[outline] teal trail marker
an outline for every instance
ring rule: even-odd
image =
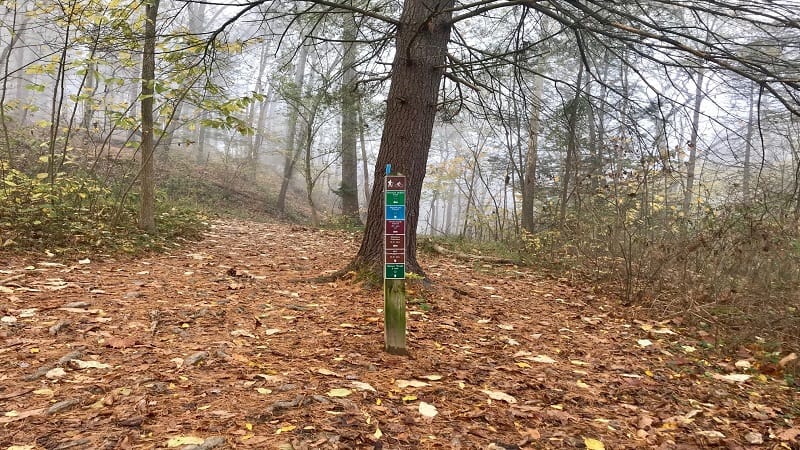
[[[385,267],[384,274],[384,279],[405,279],[405,233],[406,207],[405,203],[406,195],[406,176],[390,175],[385,177],[385,222],[386,236],[384,250],[384,263]],[[394,237],[398,235],[402,236],[403,240],[389,239],[390,234]]]

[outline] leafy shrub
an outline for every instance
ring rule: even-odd
[[[32,176],[11,167],[8,162],[0,161],[2,184],[0,188],[0,244],[6,250],[46,249],[58,253],[82,252],[93,250],[133,252],[144,249],[159,249],[178,237],[191,238],[198,236],[205,227],[203,216],[195,211],[169,207],[160,201],[158,219],[160,232],[153,237],[138,230],[136,224],[137,215],[134,204],[130,201],[120,205],[111,190],[90,175],[59,173],[53,180],[44,172]]]

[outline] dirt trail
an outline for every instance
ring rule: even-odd
[[[721,359],[673,325],[636,322],[605,296],[543,276],[530,269],[451,260],[438,256],[420,255],[435,286],[409,293],[409,358],[382,353],[381,291],[366,289],[354,280],[316,284],[310,279],[341,267],[357,251],[357,235],[278,224],[227,221],[216,223],[203,241],[178,247],[170,253],[129,260],[99,256],[65,265],[50,262],[46,256],[0,262],[0,447],[42,449],[263,448],[507,449],[518,448],[798,448],[800,406],[786,383],[745,367],[748,358]]]

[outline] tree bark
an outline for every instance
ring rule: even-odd
[[[287,138],[284,156],[283,177],[277,203],[277,208],[281,213],[285,212],[286,206],[286,197],[296,161],[299,155],[299,147],[296,143],[297,131],[297,124],[299,113],[297,106],[292,106],[287,127]],[[295,68],[295,75],[294,82],[296,91],[301,98],[305,74],[305,69],[308,56],[308,47],[304,42],[298,57],[298,62]],[[301,101],[298,97],[297,101]]]
[[[154,121],[153,116],[154,100],[156,21],[158,12],[159,0],[152,0],[145,6],[145,33],[142,60],[142,82],[141,97],[142,141],[141,146],[142,150],[141,189],[139,228],[151,233],[156,231],[155,216],[155,178],[154,155]]]
[[[751,158],[753,146],[753,137],[755,125],[754,116],[755,103],[754,92],[754,83],[750,81],[748,123],[747,121],[746,135],[743,178],[742,185],[743,200],[744,204],[749,204],[752,197],[750,182],[751,182]]]
[[[359,129],[360,146],[362,163],[363,179],[363,189],[365,201],[365,205],[370,203],[370,182],[368,160],[366,149],[365,129],[366,125],[360,100],[357,105],[358,107]]]
[[[530,233],[534,233],[534,213],[535,183],[538,154],[538,140],[540,129],[540,118],[542,106],[542,99],[544,83],[544,78],[535,74],[534,79],[534,95],[529,124],[529,134],[523,183],[522,200],[522,226],[524,230]]]
[[[684,194],[683,204],[684,222],[684,231],[688,226],[689,219],[691,215],[691,207],[693,198],[693,194],[695,174],[696,156],[697,154],[696,149],[698,138],[700,115],[700,109],[704,94],[703,91],[704,73],[704,69],[700,68],[697,74],[696,81],[696,88],[694,98],[694,107],[690,140],[688,144],[689,150],[689,159],[687,163],[686,188]]]
[[[353,224],[362,224],[359,214],[358,191],[357,142],[358,130],[358,104],[359,98],[357,90],[355,65],[356,61],[356,47],[357,29],[353,12],[343,15],[343,28],[342,39],[344,48],[343,52],[342,67],[343,73],[341,99],[341,183],[339,191],[342,201],[342,215]]]
[[[425,275],[416,258],[416,229],[419,217],[419,205],[437,107],[438,93],[446,59],[454,0],[406,0],[397,30],[396,49],[392,69],[391,85],[387,101],[386,116],[376,167],[364,236],[360,248],[351,265],[362,268],[369,268],[378,273],[382,272],[384,237],[383,175],[386,164],[392,164],[393,170],[407,176],[406,219],[406,271]]]
[[[567,143],[567,149],[564,166],[564,170],[561,189],[561,199],[559,217],[560,228],[563,230],[566,224],[567,207],[570,195],[569,189],[571,180],[578,154],[577,122],[578,118],[578,113],[582,88],[582,81],[584,70],[583,63],[579,64],[576,86],[576,91],[574,99],[569,107],[567,125],[568,130]]]

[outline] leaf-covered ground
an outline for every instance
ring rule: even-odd
[[[383,353],[382,290],[367,289],[355,279],[323,284],[311,280],[341,267],[357,251],[357,235],[276,224],[226,221],[217,223],[203,241],[178,247],[170,253],[130,260],[99,256],[60,266],[44,255],[2,260],[0,272],[0,449],[305,448],[463,449],[560,448],[797,448],[800,423],[796,392],[780,379],[760,373],[744,348],[738,358],[725,359],[704,348],[700,341],[674,324],[639,321],[600,292],[545,276],[531,269],[454,260],[428,254],[420,258],[434,283],[431,288],[411,287],[409,298],[409,358]]]

